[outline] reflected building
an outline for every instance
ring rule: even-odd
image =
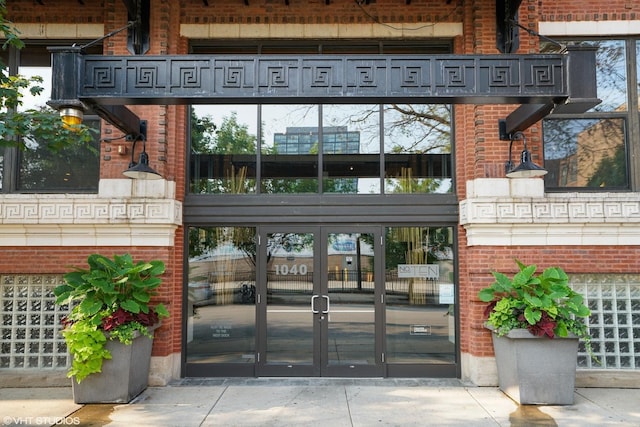
[[[545,179],[546,184],[555,187],[619,187],[625,184],[622,180],[627,177],[615,175],[613,169],[624,166],[616,163],[620,160],[616,158],[624,148],[624,141],[625,137],[624,124],[619,120],[609,119],[583,121],[579,122],[581,126],[573,124],[577,129],[570,139],[571,143],[570,154],[564,157],[545,160],[545,166],[550,172]],[[566,133],[571,133],[570,129],[565,129]],[[621,110],[626,109],[626,107],[620,107]]]
[[[285,133],[274,133],[274,147],[277,154],[310,154],[318,152],[319,131],[319,127],[287,127]],[[346,126],[322,127],[322,151],[326,154],[358,154],[360,150],[360,132],[356,131],[349,131]]]

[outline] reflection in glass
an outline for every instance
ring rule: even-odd
[[[383,181],[386,194],[452,193],[451,126],[451,111],[448,105],[393,105],[377,105],[248,105],[193,106],[191,120],[190,191],[194,193],[219,194],[253,194],[257,193],[256,180],[260,180],[259,192],[266,194],[332,193],[337,194],[381,194]],[[260,139],[260,168],[257,167],[257,147]],[[318,183],[320,163],[322,166],[322,190]],[[381,133],[384,127],[384,153],[381,153]],[[384,174],[380,169],[384,161]]]
[[[392,105],[384,105],[385,193],[445,193],[452,192],[451,136],[451,107],[447,105]]]
[[[323,159],[323,193],[360,194],[380,194],[380,138],[379,105],[323,105],[322,145]]]
[[[255,263],[256,257],[255,228],[247,227],[189,227],[189,250],[188,280],[187,337],[186,355],[188,363],[255,363],[255,297],[256,293],[255,280]]]
[[[596,56],[596,71],[597,95],[603,102],[593,108],[589,111],[623,111],[627,110],[627,78],[625,42],[622,40],[591,40],[589,41],[565,41],[564,43],[572,44],[580,46],[593,46],[597,47]],[[558,53],[561,48],[557,44],[541,41],[541,51],[544,53]]]
[[[4,176],[4,165],[5,153],[5,149],[4,147],[0,147],[0,192],[1,192],[3,188]]]
[[[545,177],[545,187],[559,187],[628,188],[627,162],[625,148],[625,123],[623,119],[595,119],[548,119],[543,122],[544,144],[544,166],[549,172]]]
[[[193,193],[238,194],[255,193],[256,182],[257,106],[253,105],[205,105],[191,108],[190,190]]]
[[[313,355],[314,345],[312,304],[318,304],[317,298],[313,301],[314,289],[314,255],[313,246],[314,236],[310,233],[272,233],[267,235],[267,323],[266,364],[309,365],[313,364]]]
[[[455,297],[453,245],[453,229],[449,227],[390,227],[386,229],[385,256],[386,328],[387,363],[411,363],[415,364],[436,363],[455,363]]]
[[[42,141],[30,140],[24,142],[28,149],[18,152],[19,166],[17,189],[21,191],[41,191],[64,192],[72,191],[89,192],[94,192],[98,190],[99,173],[99,137],[100,121],[86,117],[83,124],[96,129],[95,137],[89,147],[81,144],[73,144],[57,152],[46,148],[42,148]],[[23,76],[28,78],[39,76],[43,78],[41,85],[45,89],[39,94],[33,94],[27,90],[23,92],[22,104],[18,109],[24,111],[30,109],[38,110],[43,109],[48,110],[57,117],[57,113],[45,105],[51,94],[51,66],[20,66],[18,72]],[[41,54],[48,61],[50,56],[43,50]]]
[[[636,76],[637,86],[636,84],[637,90],[637,96],[640,100],[640,40],[639,40],[637,41],[636,42],[636,59],[637,69]],[[640,102],[638,102],[638,108],[640,111]]]
[[[261,149],[261,192],[270,194],[283,193],[318,193],[318,107],[313,105],[284,105],[282,106],[262,106],[262,137],[263,145]]]
[[[333,365],[376,364],[375,360],[374,255],[373,246],[374,238],[372,234],[349,233],[328,234],[327,256],[328,268],[328,295],[330,302],[330,308],[328,316],[328,364]]]

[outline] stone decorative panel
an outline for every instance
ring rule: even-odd
[[[68,314],[68,307],[56,306],[53,290],[56,286],[63,283],[61,275],[0,275],[0,369],[65,369],[71,364],[64,339],[60,332],[62,328],[61,323],[62,317]]]
[[[556,244],[569,245],[640,245],[640,193],[618,194],[594,194],[587,197],[556,193],[541,197],[473,197],[460,202],[460,222],[466,230],[469,245],[552,245]]]
[[[31,245],[56,246],[130,245],[135,243],[133,237],[142,231],[146,237],[148,245],[173,246],[174,231],[182,222],[182,203],[172,199],[142,199],[134,198],[110,199],[73,195],[0,195],[0,246]]]

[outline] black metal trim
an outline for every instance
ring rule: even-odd
[[[468,104],[558,103],[570,96],[567,79],[568,55],[431,55],[427,56],[373,55],[336,56],[324,55],[294,56],[284,55],[240,56],[187,55],[183,56],[117,56],[85,55],[71,49],[52,48],[54,67],[61,67],[77,77],[75,84],[54,70],[54,86],[64,86],[64,95],[76,94],[78,100],[92,104],[111,105],[183,105],[187,104],[236,103],[282,103],[299,102],[301,97],[310,103],[367,103],[384,98],[390,102]],[[51,103],[69,100],[53,92]]]

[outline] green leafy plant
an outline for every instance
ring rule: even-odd
[[[75,268],[75,270],[64,275],[65,284],[55,287],[56,304],[63,305],[71,304],[72,308],[69,315],[63,319],[64,328],[62,332],[73,360],[68,375],[80,382],[90,374],[101,372],[103,360],[112,358],[110,352],[105,348],[107,341],[116,339],[125,344],[130,344],[137,333],[150,337],[149,327],[156,325],[163,318],[168,317],[169,313],[163,304],[150,305],[151,299],[161,283],[160,275],[165,271],[165,264],[159,260],[134,263],[130,254],[116,255],[112,259],[96,253],[88,256],[88,269]]]
[[[41,94],[44,89],[41,85],[43,81],[41,76],[26,77],[19,75],[11,75],[5,64],[0,59],[0,147],[17,147],[28,150],[44,147],[53,152],[58,152],[67,147],[82,144],[93,150],[89,144],[95,139],[96,130],[84,125],[67,125],[63,124],[58,113],[49,107],[22,109],[24,92],[28,92],[33,96]],[[6,0],[0,0],[0,39],[4,40],[1,49],[13,48],[20,49],[24,48],[24,43],[19,37],[19,33],[6,18]]]
[[[549,267],[536,276],[537,265],[527,266],[516,260],[520,270],[512,279],[499,272],[492,272],[495,280],[490,286],[481,290],[478,295],[480,300],[489,303],[485,311],[488,326],[501,336],[514,329],[522,328],[537,336],[556,337],[567,337],[571,333],[583,340],[591,353],[590,340],[587,326],[581,319],[590,316],[590,310],[583,302],[583,297],[570,288],[568,275],[560,267]]]

